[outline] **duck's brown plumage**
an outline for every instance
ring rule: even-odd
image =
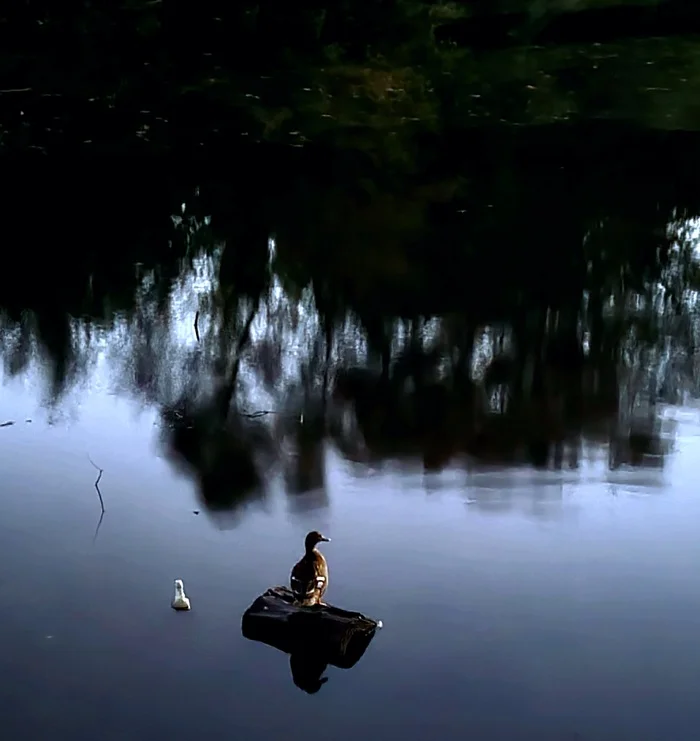
[[[320,542],[329,542],[328,538],[316,531],[312,531],[307,534],[305,541],[305,555],[296,563],[291,572],[290,579],[291,589],[298,604],[305,606],[320,604],[328,585],[328,566],[325,558],[315,547]]]

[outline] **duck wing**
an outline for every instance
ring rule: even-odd
[[[293,568],[290,577],[290,583],[291,589],[296,599],[303,602],[321,598],[327,587],[328,577],[327,565],[324,557],[319,553],[315,553],[313,557],[304,556]]]

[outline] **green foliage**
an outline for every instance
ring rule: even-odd
[[[328,3],[314,0],[292,4],[271,0],[233,4],[210,0],[192,7],[149,0],[124,0],[95,4],[27,3],[4,23],[10,42],[0,49],[6,89],[29,89],[25,94],[4,93],[1,100],[13,113],[3,118],[0,147],[12,148],[30,146],[48,151],[60,142],[49,134],[59,128],[89,148],[137,145],[167,150],[175,141],[195,149],[242,136],[298,147],[319,141],[366,152],[377,161],[409,169],[415,156],[415,135],[474,126],[516,126],[595,118],[632,120],[652,127],[696,129],[700,126],[698,42],[693,38],[633,40],[615,43],[512,49],[481,53],[436,40],[436,29],[463,20],[476,6],[470,3],[409,0]],[[498,4],[500,12],[528,12],[532,18],[617,2],[558,0],[550,2],[514,2]]]

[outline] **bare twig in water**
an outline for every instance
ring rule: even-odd
[[[13,425],[16,423],[13,421],[7,421],[5,422],[0,424],[0,428],[8,427]]]
[[[200,337],[198,328],[199,312],[198,310],[195,315],[194,324],[194,329],[197,341],[198,342],[200,341]]]
[[[99,519],[97,525],[93,538],[93,544],[95,543],[98,536],[101,525],[105,514],[104,509],[102,511]]]
[[[103,474],[103,469],[96,465],[92,460],[88,453],[88,458],[91,463],[98,471],[98,475],[94,485],[98,494],[102,512],[104,515],[105,509],[103,499],[101,492],[99,488],[99,483]],[[99,523],[98,528],[99,530]]]
[[[252,413],[238,412],[239,416],[250,418],[256,418],[270,414],[278,413],[273,410],[260,410]]]

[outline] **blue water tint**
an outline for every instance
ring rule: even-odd
[[[458,468],[431,476],[397,465],[368,475],[327,449],[326,497],[300,506],[275,478],[265,500],[243,509],[229,524],[200,510],[194,484],[161,455],[155,414],[125,398],[96,390],[50,417],[30,388],[13,381],[1,388],[2,416],[18,423],[0,430],[0,577],[2,650],[0,692],[6,738],[131,739],[181,738],[302,739],[320,727],[337,741],[359,738],[533,740],[651,741],[692,738],[700,722],[700,649],[696,625],[700,607],[700,503],[696,489],[700,443],[692,409],[679,429],[677,452],[663,473],[609,473],[599,459],[563,475],[525,470],[467,472]],[[317,527],[333,539],[323,546],[331,567],[329,601],[383,619],[384,626],[354,669],[327,669],[328,682],[317,695],[305,695],[292,683],[287,655],[241,637],[240,616],[253,599],[270,585],[284,583],[301,550],[304,532]],[[169,606],[174,578],[183,579],[194,608],[177,614]],[[104,472],[100,485],[107,510],[95,540],[100,511],[89,455]]]

